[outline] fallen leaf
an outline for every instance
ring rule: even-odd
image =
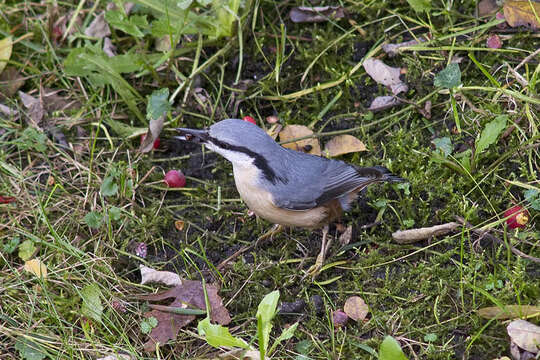
[[[399,99],[393,96],[378,96],[373,100],[368,109],[369,110],[375,112],[385,110],[400,104],[401,102]]]
[[[184,280],[179,285],[162,293],[139,296],[140,300],[153,301],[161,301],[167,299],[174,298],[173,302],[168,306],[172,308],[189,308],[193,309],[206,310],[205,293],[203,289],[203,285],[200,281]],[[154,317],[158,320],[158,324],[151,332],[149,336],[150,338],[144,345],[146,351],[154,351],[157,343],[163,344],[169,340],[174,339],[180,329],[195,319],[194,315],[177,314],[172,312],[165,312],[158,310],[153,310],[143,315],[146,317]],[[221,297],[219,297],[217,287],[211,284],[206,284],[205,286],[210,306],[210,314],[211,320],[225,326],[230,323],[231,319],[227,310],[224,306]]]
[[[356,321],[360,321],[364,320],[369,312],[369,308],[362,298],[358,296],[352,296],[347,299],[344,306],[344,312],[352,319]]]
[[[25,270],[35,275],[36,277],[43,278],[43,279],[47,278],[47,268],[45,264],[43,263],[38,259],[33,259],[25,262],[24,267]]]
[[[5,97],[10,98],[14,96],[17,92],[25,83],[24,77],[21,76],[16,67],[12,66],[7,66],[4,70],[0,75],[0,98]]]
[[[113,354],[115,355],[110,355],[100,358],[96,359],[99,360],[127,360],[136,359],[130,355],[126,354]]]
[[[540,24],[538,18],[535,16],[540,15],[540,2],[530,1],[509,0],[504,2],[503,8],[504,12],[504,16],[508,24],[512,27],[524,26],[529,28],[536,29],[540,28]]]
[[[2,104],[0,104],[0,112],[5,115],[11,117],[15,117],[18,115],[18,111],[14,109],[9,108],[9,107]]]
[[[170,104],[168,100],[169,94],[169,88],[161,88],[163,89],[156,90],[148,97],[147,108],[147,117],[150,121],[147,133],[139,148],[139,152],[143,153],[151,151],[154,145],[154,141],[158,138],[163,128],[165,117],[170,108]]]
[[[321,154],[321,150],[320,145],[318,139],[314,138],[310,138],[301,140],[284,144],[282,146],[291,149],[302,152],[306,152],[310,154],[320,156]],[[287,125],[279,134],[280,141],[283,143],[289,141],[299,138],[313,135],[313,131],[307,127],[302,125]]]
[[[439,87],[447,88],[449,89],[457,87],[461,84],[461,72],[458,63],[450,63],[447,67],[435,75],[434,80],[434,86]]]
[[[345,230],[339,237],[339,242],[341,246],[344,246],[349,244],[351,240],[352,236],[352,225],[349,225]]]
[[[12,53],[12,47],[13,45],[11,37],[8,36],[0,41],[0,73],[2,72],[7,65]]]
[[[495,34],[491,34],[487,39],[486,44],[487,47],[493,49],[498,49],[502,47],[502,42],[499,36]]]
[[[402,92],[406,92],[408,90],[408,86],[400,80],[401,69],[396,67],[392,67],[387,65],[379,59],[370,58],[363,62],[363,67],[370,77],[378,83],[390,88],[393,94],[396,95]]]
[[[111,39],[109,37],[105,37],[103,43],[103,50],[105,54],[109,57],[113,57],[116,56],[116,48],[112,43]]]
[[[152,282],[157,283],[161,283],[165,285],[172,286],[177,286],[182,284],[182,281],[178,274],[172,272],[164,271],[158,271],[149,267],[143,266],[145,265],[140,265],[141,279],[141,284],[152,283]]]
[[[481,0],[478,4],[478,15],[479,17],[483,17],[491,14],[496,12],[499,8],[497,4],[496,0]]]
[[[82,315],[95,320],[101,322],[102,313],[104,308],[102,304],[102,293],[97,283],[93,283],[84,287],[81,291],[81,297],[83,302],[80,311]]]
[[[27,110],[28,121],[29,125],[34,126],[32,127],[40,129],[40,124],[43,118],[45,112],[42,104],[39,99],[33,97],[19,90],[19,95],[23,104]]]
[[[504,308],[496,307],[498,306],[482,308],[478,310],[478,315],[484,318],[489,319],[499,319],[503,320],[505,319],[526,318],[535,317],[540,315],[540,307],[531,305],[505,305]]]
[[[337,6],[306,7],[300,6],[302,7],[295,7],[290,10],[289,16],[292,22],[297,23],[324,22],[333,19],[339,19],[345,17],[345,11],[343,7]]]
[[[382,45],[382,50],[386,53],[391,57],[393,57],[399,54],[399,49],[403,47],[416,45],[420,42],[414,39],[412,40],[411,40],[399,43],[394,43],[386,44]],[[419,39],[421,43],[425,40]]]
[[[351,135],[346,134],[344,135],[339,135],[332,138],[326,145],[324,151],[325,154],[330,157],[334,157],[345,154],[355,152],[368,151],[364,143],[355,137]]]
[[[158,325],[152,329],[149,335],[149,340],[144,345],[144,350],[148,352],[152,352],[156,350],[156,346],[158,343],[164,345],[167,341],[175,339],[180,329],[181,329],[197,318],[193,315],[183,315],[164,312],[157,310],[153,310],[144,314],[145,318],[155,317],[158,321]]]
[[[507,330],[508,334],[513,342],[523,349],[530,352],[535,354],[539,352],[540,348],[540,326],[535,325],[527,321],[519,319],[513,321],[507,326]]]
[[[105,13],[103,12],[96,16],[84,32],[85,35],[89,37],[93,37],[101,39],[110,35],[112,35],[108,24],[105,20]]]

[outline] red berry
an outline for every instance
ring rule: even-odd
[[[185,186],[186,184],[186,179],[184,175],[181,171],[173,170],[169,170],[165,175],[164,181],[169,186],[167,187],[176,188],[180,188]]]
[[[243,119],[243,121],[249,122],[255,125],[256,125],[256,122],[254,118],[250,116],[244,116]]]
[[[158,149],[160,145],[160,139],[159,137],[155,139],[153,145],[153,149]],[[142,134],[144,135],[141,135],[141,140],[140,142],[142,145],[146,137],[146,134]]]
[[[509,209],[504,212],[504,216],[506,219],[507,226],[512,229],[525,227],[529,220],[529,214],[527,210],[518,205],[516,205]]]
[[[15,197],[8,197],[0,196],[0,204],[7,204],[15,201],[16,200]]]

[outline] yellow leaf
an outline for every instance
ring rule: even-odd
[[[356,321],[361,321],[365,319],[369,311],[369,307],[364,301],[363,299],[358,296],[352,296],[346,300],[344,307],[344,312],[352,319]]]
[[[367,149],[363,142],[351,135],[341,135],[333,138],[326,144],[325,149],[325,154],[330,157],[333,157],[348,153],[355,152],[366,151]]]
[[[314,155],[321,156],[321,150],[320,145],[318,139],[314,138],[309,138],[302,140],[283,144],[284,147],[298,151],[308,153]],[[311,131],[308,127],[301,125],[287,125],[279,134],[281,142],[285,142],[304,137],[313,135],[313,131]]]
[[[504,319],[527,318],[540,316],[540,306],[524,305],[507,305],[503,308],[497,307],[489,307],[483,308],[478,310],[478,315],[484,318],[489,319]]]
[[[39,259],[33,259],[25,262],[24,267],[25,270],[33,274],[38,277],[45,279],[47,276],[47,269],[46,265],[42,263]]]
[[[503,7],[505,19],[511,27],[526,26],[531,28],[536,29],[540,28],[540,3],[532,1],[523,1],[511,0],[505,2]]]
[[[7,64],[7,62],[10,58],[12,53],[12,42],[11,37],[7,37],[1,40],[0,41],[0,73],[3,71]]]

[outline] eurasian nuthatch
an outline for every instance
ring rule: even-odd
[[[326,250],[326,236],[329,223],[339,217],[344,210],[348,210],[351,203],[361,190],[374,183],[404,181],[385,168],[380,166],[362,168],[340,161],[312,155],[285,148],[276,143],[266,132],[256,125],[237,119],[227,119],[214,124],[206,130],[180,128],[176,129],[179,133],[178,139],[203,144],[211,150],[220,154],[232,163],[236,187],[242,199],[255,214],[275,224],[313,229],[324,226],[322,246],[315,268],[312,272],[317,272],[323,263]]]

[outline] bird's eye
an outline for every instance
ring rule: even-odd
[[[189,134],[187,134],[186,133],[185,138],[187,141],[191,141],[193,139],[193,135]]]

